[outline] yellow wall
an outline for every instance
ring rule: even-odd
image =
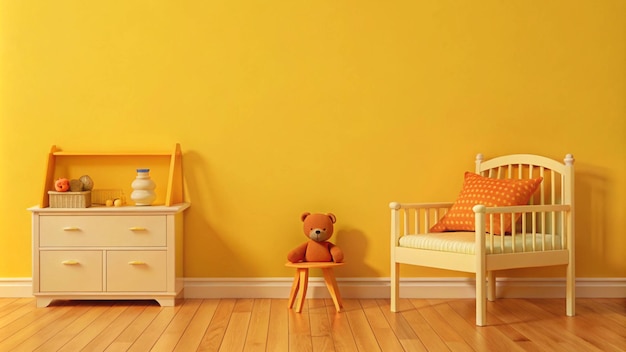
[[[338,274],[344,277],[384,277],[389,275],[388,202],[453,200],[459,190],[463,171],[473,169],[473,158],[478,151],[490,156],[516,152],[539,153],[558,159],[571,152],[577,159],[577,273],[584,277],[626,277],[626,215],[626,2],[619,0],[340,1],[146,1],[130,0],[90,1],[62,0],[58,1],[0,1],[0,222],[0,277],[26,277],[31,275],[30,213],[25,209],[39,202],[46,155],[53,143],[68,151],[169,151],[176,142],[182,143],[187,191],[192,205],[186,216],[185,269],[186,277],[271,277],[292,275],[283,265],[287,251],[304,241],[299,216],[303,211],[335,213],[338,219],[335,242],[344,249],[348,263]],[[406,274],[439,276],[445,273],[424,269],[412,269]],[[532,271],[532,275],[552,275],[552,271]]]

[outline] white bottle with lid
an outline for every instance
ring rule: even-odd
[[[137,169],[137,174],[136,179],[132,182],[131,186],[133,190],[131,194],[131,198],[137,206],[144,206],[151,205],[156,198],[156,194],[154,190],[156,186],[155,182],[151,179],[149,173],[150,169]]]

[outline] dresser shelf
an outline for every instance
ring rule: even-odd
[[[68,177],[69,175],[62,173],[62,167],[67,165],[78,166],[91,163],[91,170],[87,165],[81,170],[92,176],[91,171],[97,168],[97,164],[102,164],[101,168],[114,167],[116,163],[124,162],[130,165],[146,167],[146,160],[159,165],[167,165],[166,176],[164,180],[166,192],[161,204],[168,206],[183,202],[182,151],[178,142],[171,151],[167,152],[73,152],[63,151],[54,144],[48,154],[45,177],[42,194],[39,206],[44,208],[49,206],[48,191],[54,190],[54,180],[60,177]],[[116,186],[120,188],[128,187],[132,180],[127,173],[123,178],[120,174],[116,179],[125,180]],[[99,189],[99,179],[95,177],[95,189]],[[164,186],[157,182],[159,189]],[[76,178],[82,175],[71,175]]]

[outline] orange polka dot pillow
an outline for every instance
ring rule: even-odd
[[[467,171],[465,174],[463,187],[457,199],[451,208],[435,225],[431,227],[430,232],[469,231],[475,231],[475,215],[472,209],[474,205],[481,204],[488,207],[526,205],[542,181],[542,177],[530,179],[495,179],[481,176]],[[504,215],[504,224],[501,224],[500,214],[494,214],[494,230],[490,230],[490,221],[487,219],[487,232],[495,234],[502,234],[502,227],[505,233],[510,233],[512,225],[511,214]],[[519,216],[517,213],[516,221]]]

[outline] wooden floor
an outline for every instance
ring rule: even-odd
[[[308,299],[301,315],[287,308],[287,299],[186,299],[175,307],[161,307],[151,301],[88,301],[54,302],[49,308],[36,308],[34,298],[0,298],[0,351],[247,351],[454,351],[626,351],[626,299],[577,299],[577,317],[566,317],[564,299],[504,299],[488,303],[488,327],[475,327],[474,301],[470,299],[437,300],[401,299],[401,313],[389,312],[389,300],[344,300],[344,311],[337,314],[331,300]]]

